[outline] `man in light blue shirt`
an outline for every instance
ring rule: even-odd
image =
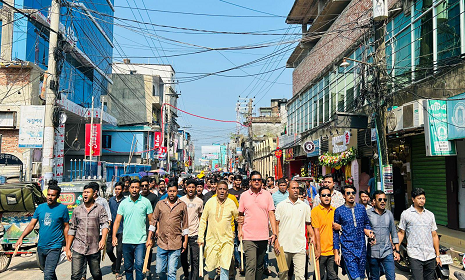
[[[142,280],[143,276],[142,272],[146,245],[151,247],[151,242],[147,241],[146,222],[147,220],[151,220],[153,210],[150,201],[146,198],[140,195],[141,182],[137,179],[132,179],[129,189],[130,194],[129,198],[123,200],[119,206],[117,211],[117,215],[113,225],[112,240],[113,246],[117,246],[118,242],[116,234],[120,225],[121,220],[124,218],[123,223],[123,239],[122,237],[123,248],[124,266],[127,280],[133,280],[133,271],[135,268],[136,274],[136,280]]]
[[[288,198],[289,196],[289,194],[287,190],[287,183],[284,178],[282,178],[278,180],[278,191],[272,194],[272,197],[274,204],[275,207],[281,202]]]

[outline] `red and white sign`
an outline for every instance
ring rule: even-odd
[[[162,136],[161,132],[154,132],[154,148],[155,150],[161,147],[161,136]]]
[[[167,147],[160,147],[158,157],[159,159],[163,159],[166,158],[167,154]]]
[[[93,124],[92,130],[91,134],[91,126],[90,124],[86,124],[85,137],[85,156],[101,156],[102,150],[101,142],[102,138],[102,134],[101,125],[99,124]]]

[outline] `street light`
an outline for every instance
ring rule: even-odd
[[[362,61],[354,59],[349,58],[347,57],[343,57],[342,64],[341,62],[340,67],[346,68],[347,67],[351,65],[346,61],[348,60],[362,64],[372,64],[370,63],[369,63]]]

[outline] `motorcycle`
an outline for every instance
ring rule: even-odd
[[[440,253],[440,257],[442,265],[437,265],[435,271],[436,277],[435,279],[445,280],[449,280],[449,265],[453,263],[452,256],[448,253],[449,249],[441,245],[439,249]],[[409,258],[407,252],[407,242],[405,238],[399,246],[399,251],[400,259],[397,261],[395,261],[395,266],[400,270],[406,272],[410,272],[410,263]]]

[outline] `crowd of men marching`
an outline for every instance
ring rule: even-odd
[[[61,190],[55,181],[48,183],[47,202],[38,206],[32,220],[19,239],[15,246],[20,247],[23,239],[39,224],[38,256],[44,272],[44,279],[58,279],[55,272],[64,244],[66,257],[71,263],[71,280],[85,279],[87,266],[94,280],[102,279],[100,264],[102,257],[101,251],[105,251],[112,263],[112,270],[117,280],[122,279],[121,266],[124,261],[124,276],[129,280],[147,278],[151,278],[152,248],[156,247],[156,272],[160,280],[175,280],[180,260],[185,280],[198,280],[206,272],[210,280],[218,276],[220,280],[235,279],[237,268],[246,280],[261,280],[264,274],[269,275],[268,251],[271,245],[276,255],[284,258],[290,271],[279,271],[278,275],[281,280],[294,276],[296,280],[308,279],[309,246],[313,247],[318,261],[321,279],[338,279],[338,273],[348,274],[349,279],[379,279],[382,273],[388,280],[395,279],[394,263],[399,257],[399,245],[406,235],[408,243],[407,249],[413,278],[417,280],[433,279],[436,265],[440,265],[438,236],[434,215],[425,208],[425,191],[416,188],[411,193],[413,205],[402,213],[397,231],[392,213],[386,209],[387,199],[383,191],[375,191],[372,199],[367,192],[359,192],[360,203],[356,203],[357,190],[352,186],[346,186],[340,191],[336,190],[333,175],[326,175],[318,188],[307,183],[302,186],[297,182],[280,179],[275,183],[272,176],[264,180],[259,172],[253,171],[246,180],[240,175],[221,177],[213,176],[205,179],[163,180],[146,177],[139,179],[124,178],[114,186],[114,194],[108,201],[99,196],[100,186],[92,181],[84,187],[81,204],[75,208],[70,219],[66,205],[58,203]]]

